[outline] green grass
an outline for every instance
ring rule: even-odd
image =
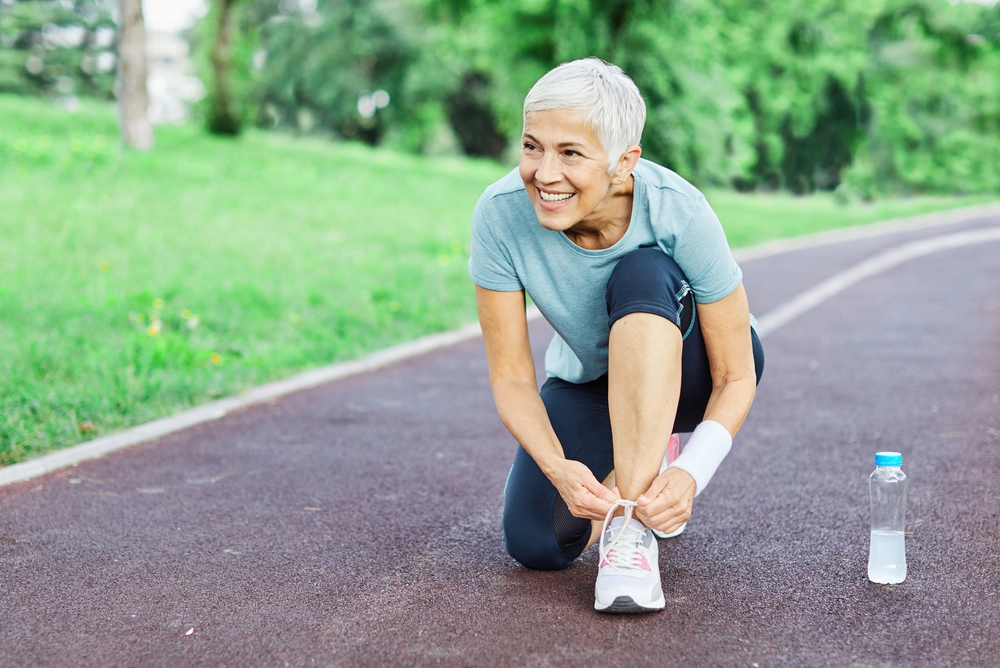
[[[507,171],[492,163],[459,159],[425,159],[328,141],[250,132],[238,141],[211,138],[194,126],[158,128],[155,153],[119,155],[113,109],[91,103],[72,115],[43,102],[0,95],[0,466],[18,461],[323,364],[356,357],[397,342],[474,320],[474,293],[466,274],[470,213],[482,189]],[[973,202],[949,198],[919,198],[841,207],[830,197],[746,196],[716,190],[708,193],[735,245]]]

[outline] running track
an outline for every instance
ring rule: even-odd
[[[596,558],[593,548],[566,572],[527,572],[505,555],[499,533],[502,487],[515,448],[492,406],[481,341],[472,340],[382,369],[298,393],[52,474],[0,488],[0,666],[107,666],[509,665],[882,666],[1000,666],[1000,223],[995,214],[955,224],[850,240],[741,262],[753,312],[763,317],[845,271],[910,244],[979,230],[980,240],[899,261],[845,286],[766,334],[767,367],[753,410],[707,493],[699,497],[686,535],[660,545],[667,610],[654,616],[601,616],[592,611]],[[911,484],[907,516],[909,577],[901,586],[877,586],[867,582],[867,479],[875,450],[900,449]],[[539,363],[550,330],[539,320],[531,326]]]

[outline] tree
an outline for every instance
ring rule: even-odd
[[[211,51],[211,59],[213,83],[207,122],[208,128],[212,133],[224,135],[237,135],[241,132],[242,121],[232,81],[233,54],[232,37],[235,21],[233,8],[239,0],[215,0],[218,18],[214,42]]]
[[[142,151],[150,151],[154,146],[155,140],[148,114],[148,95],[146,85],[147,67],[144,47],[145,33],[142,11],[141,0],[121,0],[120,44],[119,48],[120,66],[120,95],[119,104],[122,141],[124,146]]]
[[[407,73],[417,54],[412,44],[399,25],[406,17],[392,16],[381,0],[348,0],[320,3],[310,0],[275,3],[263,0],[247,4],[243,19],[248,23],[247,34],[256,26],[260,33],[252,98],[259,110],[259,121],[266,125],[291,127],[307,132],[314,129],[332,131],[342,137],[378,145],[393,126],[402,126],[399,120],[407,111]]]

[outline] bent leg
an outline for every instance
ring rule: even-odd
[[[694,296],[680,267],[658,248],[642,248],[628,254],[620,260],[608,282],[607,299],[611,336],[609,344],[610,416],[613,427],[617,485],[623,497],[633,499],[646,490],[658,471],[670,434],[692,431],[702,420],[713,388],[710,365],[698,318]],[[764,354],[758,335],[751,329],[751,338],[757,383],[762,378]]]
[[[624,499],[634,500],[647,490],[659,471],[659,467],[667,448],[680,391],[682,338],[678,328],[660,316],[644,313],[632,313],[618,320],[612,328],[609,345],[609,408],[612,427],[616,486]]]
[[[691,329],[693,305],[688,284],[677,264],[657,247],[635,250],[621,259],[608,282],[607,293],[610,332],[609,349],[609,405],[612,428],[616,484],[623,498],[633,500],[646,491],[656,476],[667,447],[678,405],[681,389],[684,334]]]

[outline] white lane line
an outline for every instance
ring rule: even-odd
[[[854,266],[801,293],[788,302],[758,319],[757,334],[763,338],[856,283],[915,259],[951,249],[992,241],[1000,241],[1000,227],[973,230],[912,242],[884,252]]]
[[[898,232],[906,232],[965,223],[1000,216],[1000,202],[967,207],[949,211],[924,214],[908,218],[888,220],[874,223],[836,229],[795,237],[767,242],[743,249],[736,250],[733,254],[737,262],[742,263],[789,252],[849,241],[878,237]]]
[[[36,477],[137,444],[154,440],[178,431],[220,418],[232,412],[343,378],[370,371],[479,336],[481,331],[477,322],[459,329],[432,335],[383,350],[356,361],[335,364],[308,371],[291,378],[253,388],[238,396],[226,398],[27,461],[0,468],[0,487]],[[1000,204],[990,204],[849,228],[767,243],[738,251],[733,255],[741,262],[807,248],[896,232],[972,221],[982,217],[1000,215]],[[786,323],[790,318],[773,327],[768,319],[779,314],[780,308],[758,320],[758,334],[762,336]],[[528,308],[528,318],[532,321],[542,317],[536,306]]]

